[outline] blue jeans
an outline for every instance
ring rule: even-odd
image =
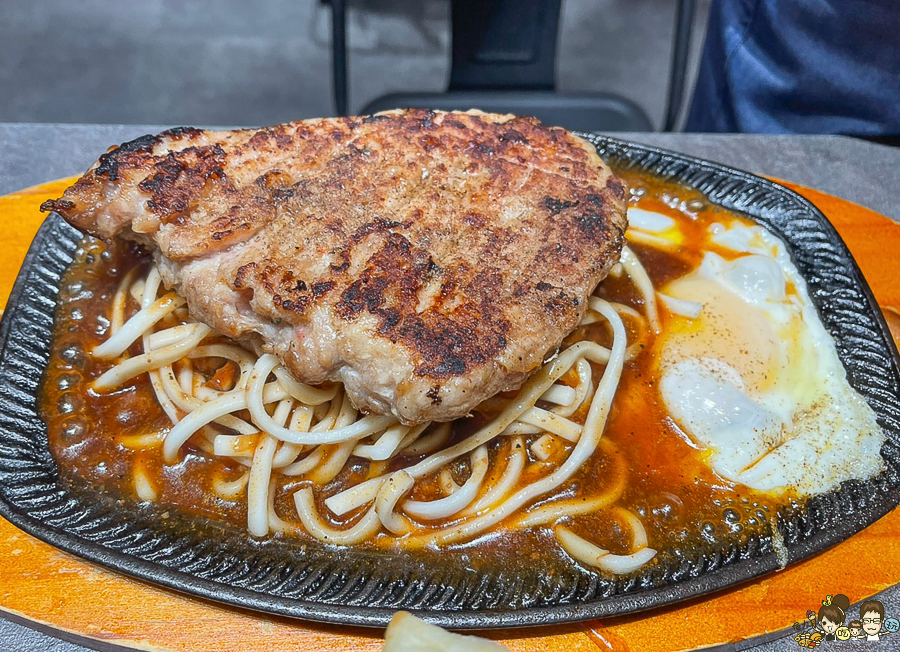
[[[829,133],[872,137],[900,135],[900,0],[713,0],[698,78],[685,130],[701,132],[799,133]]]

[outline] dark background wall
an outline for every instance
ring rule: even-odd
[[[1,0],[0,5],[0,121],[198,124],[205,125],[258,125],[332,114],[329,8],[314,0],[213,1],[209,0],[142,0],[138,2],[107,0]],[[558,86],[561,91],[608,91],[620,93],[642,104],[656,126],[662,121],[676,0],[564,0],[557,65]],[[349,13],[350,73],[350,109],[359,110],[366,102],[391,90],[443,90],[449,70],[449,2],[445,0],[351,0]],[[710,0],[699,0],[691,68],[693,72]]]

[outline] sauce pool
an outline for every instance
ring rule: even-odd
[[[109,245],[85,237],[62,281],[50,358],[40,394],[40,410],[48,428],[49,446],[64,479],[139,502],[135,474],[143,475],[155,489],[157,505],[196,517],[213,519],[244,528],[247,516],[244,493],[229,501],[214,492],[214,480],[237,480],[246,469],[228,458],[214,458],[193,447],[185,447],[177,464],[165,465],[158,444],[134,445],[142,436],[166,431],[172,425],[162,410],[144,374],[108,395],[93,392],[89,383],[113,364],[93,358],[89,352],[108,337],[112,299],[123,275],[135,266],[146,265],[149,257],[135,245],[119,242]],[[689,548],[719,549],[724,541],[738,542],[748,536],[767,536],[778,508],[795,500],[791,493],[774,496],[732,484],[710,471],[701,452],[668,416],[658,393],[656,350],[649,335],[643,334],[644,349],[625,366],[604,436],[606,442],[555,496],[592,496],[625,477],[625,491],[615,506],[638,514],[646,529],[650,547],[658,549],[660,560],[670,560]],[[698,267],[707,243],[707,228],[711,222],[741,218],[710,205],[697,193],[627,172],[621,173],[631,188],[631,205],[674,217],[687,238],[684,246],[675,251],[631,244],[658,288]],[[545,555],[549,547],[559,560],[567,557],[544,528],[529,534],[502,535],[503,523],[496,533],[478,538],[477,545],[490,547],[497,556]],[[629,551],[630,531],[609,509],[572,520],[571,529],[619,555]],[[327,513],[322,501],[365,475],[369,461],[351,457],[341,474],[316,496],[321,514]],[[640,296],[624,276],[602,281],[595,294],[643,310]],[[294,477],[277,479],[275,510],[284,521],[299,526],[291,495],[302,483]],[[417,484],[415,498],[425,500],[438,497],[439,485],[435,476]],[[604,328],[586,327],[575,333],[609,344]],[[537,460],[529,459],[523,481],[541,471]],[[509,448],[500,438],[492,444],[492,460]],[[548,461],[558,463],[572,448],[560,445]],[[456,425],[456,439],[471,431],[474,424],[462,422]],[[380,535],[374,545],[390,546],[397,544],[387,535]],[[464,481],[467,470],[462,464],[456,481]],[[130,299],[126,317],[138,309]],[[594,369],[595,381],[603,369]]]

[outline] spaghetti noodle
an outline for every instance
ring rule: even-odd
[[[515,393],[491,398],[478,408],[480,425],[465,437],[454,436],[455,424],[434,423],[404,425],[392,417],[359,415],[338,383],[313,388],[293,378],[272,354],[255,355],[191,319],[181,297],[161,290],[159,273],[153,265],[126,273],[113,297],[108,338],[92,351],[94,358],[114,363],[93,381],[94,393],[113,393],[143,374],[172,425],[138,437],[122,438],[125,446],[157,448],[167,464],[176,463],[186,446],[245,468],[236,479],[215,478],[213,490],[225,500],[245,499],[248,531],[259,538],[274,532],[304,534],[333,545],[397,545],[409,549],[444,546],[472,540],[499,526],[524,529],[550,525],[563,548],[578,561],[614,573],[631,572],[655,557],[639,517],[624,508],[613,508],[620,524],[633,532],[629,555],[613,555],[558,524],[579,515],[610,508],[625,490],[627,469],[621,460],[613,465],[612,484],[600,495],[568,501],[558,492],[599,448],[615,461],[618,447],[602,438],[624,364],[639,353],[642,339],[660,328],[652,283],[634,252],[626,251],[619,274],[627,274],[642,299],[644,315],[631,306],[592,296],[581,327],[605,330],[608,347],[587,338],[571,343],[548,361]],[[296,484],[292,499],[297,514],[285,519],[275,513],[274,496],[277,482]],[[362,476],[331,489],[351,458],[368,461]],[[148,476],[135,468],[135,490],[140,500],[156,500],[156,493]],[[126,318],[128,302],[138,310]],[[626,321],[635,335],[630,341]]]

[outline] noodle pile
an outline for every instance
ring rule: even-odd
[[[501,524],[510,529],[551,528],[563,549],[580,563],[612,573],[628,573],[655,557],[639,517],[615,504],[624,492],[627,472],[612,443],[602,437],[624,364],[638,353],[641,341],[629,343],[624,318],[640,325],[640,332],[659,332],[653,285],[637,257],[627,248],[612,275],[626,274],[643,298],[645,315],[630,307],[592,296],[581,326],[600,324],[613,336],[609,348],[587,339],[575,342],[545,363],[512,398],[498,396],[488,400],[477,412],[492,416],[462,440],[453,440],[451,423],[404,425],[389,416],[358,414],[339,383],[313,387],[295,380],[272,354],[256,355],[190,318],[184,300],[173,292],[164,293],[156,266],[134,268],[122,279],[113,301],[109,338],[93,350],[93,357],[115,363],[92,383],[94,392],[107,393],[146,373],[157,400],[173,425],[158,432],[123,438],[123,445],[133,448],[159,447],[165,463],[174,464],[187,444],[214,458],[227,458],[245,469],[235,481],[214,480],[214,492],[226,500],[246,498],[248,531],[259,538],[274,533],[305,534],[325,543],[346,546],[369,542],[413,548],[444,546],[469,541]],[[604,509],[631,533],[630,555],[613,554],[578,535],[562,523]],[[610,486],[597,496],[545,499],[563,486],[599,448],[616,463]],[[368,460],[365,478],[316,503],[322,488],[338,476],[352,457]],[[296,519],[289,523],[277,514],[273,505],[278,481],[293,490]],[[157,493],[143,469],[135,468],[135,491],[141,500],[155,501]],[[415,488],[424,482],[437,483],[441,496],[431,500],[414,500]],[[126,320],[129,296],[140,309]]]

